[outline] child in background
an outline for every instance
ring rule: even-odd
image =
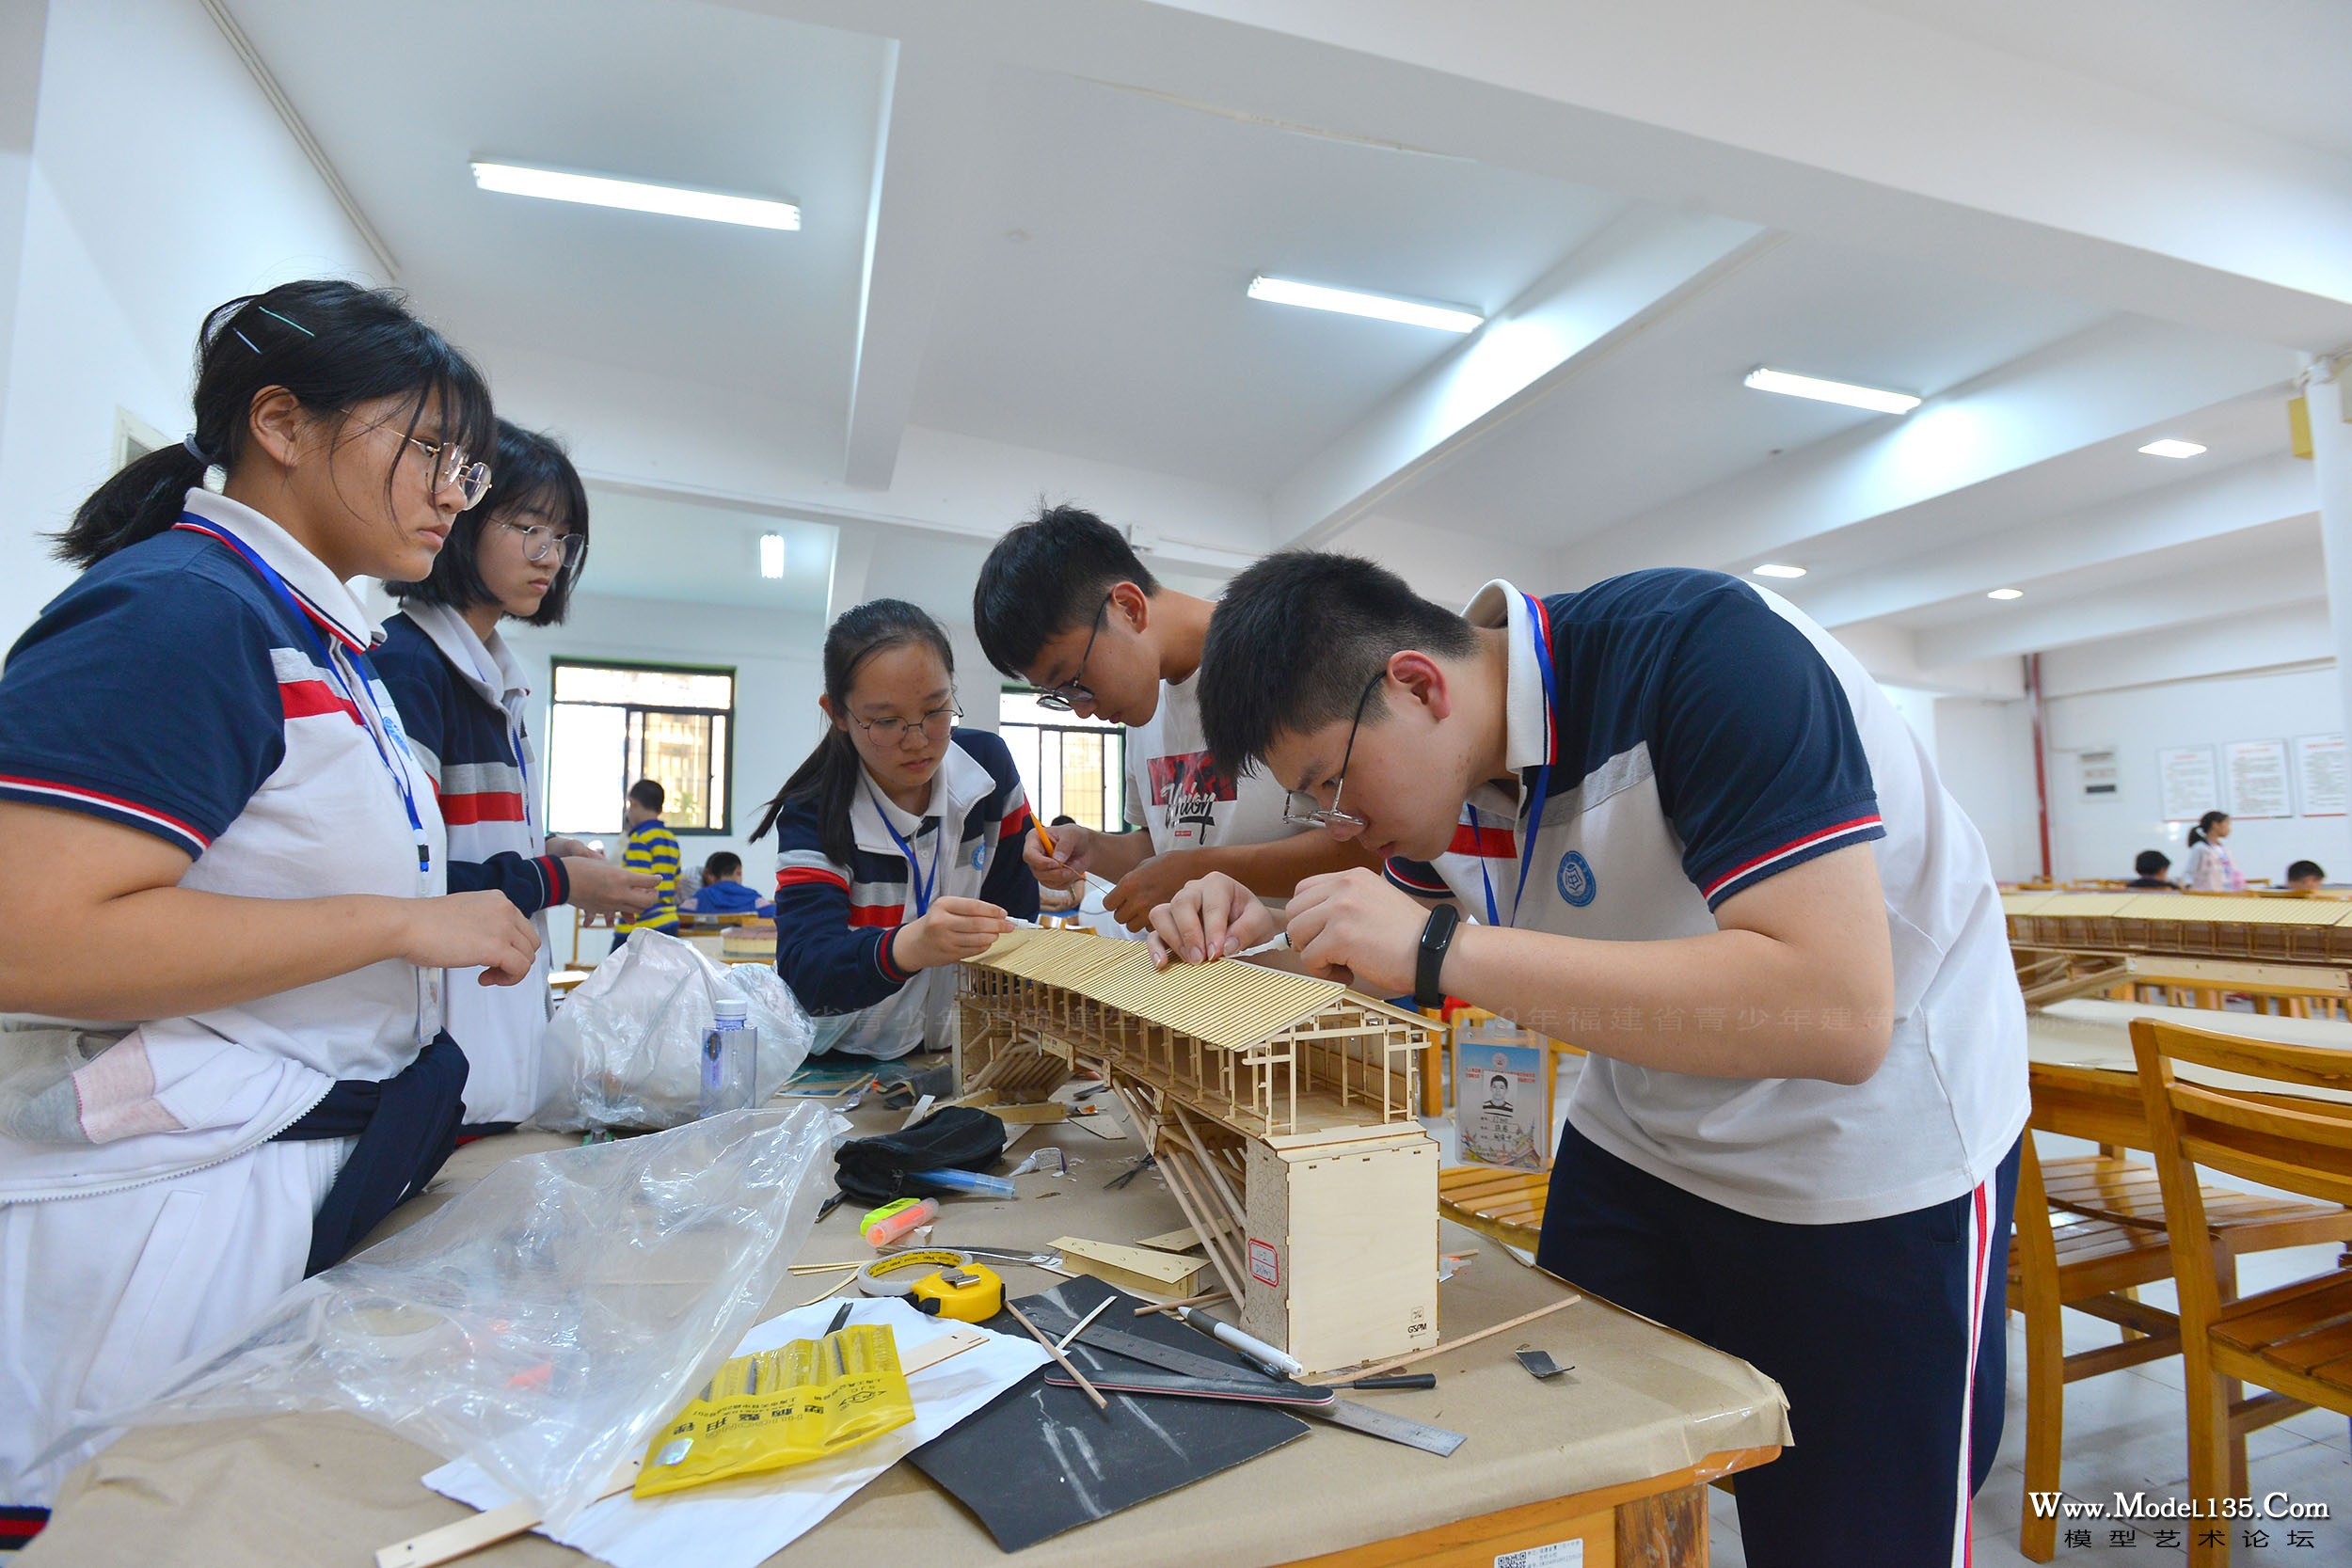
[[[755,891],[741,880],[742,861],[731,851],[718,851],[707,857],[703,867],[701,887],[681,908],[689,912],[704,914],[755,914],[762,918],[773,918],[774,904],[762,901]]]
[[[2299,860],[2289,865],[2286,872],[2286,884],[2289,890],[2298,892],[2316,892],[2325,884],[2325,872],[2314,861]]]
[[[660,819],[667,794],[659,782],[643,778],[629,787],[623,809],[628,840],[623,862],[629,870],[655,876],[660,887],[653,902],[637,915],[620,920],[612,945],[617,950],[634,931],[651,930],[672,935],[677,934],[676,884],[681,854],[675,835]]]
[[[2245,877],[2237,871],[2224,845],[2232,831],[2232,820],[2226,813],[2217,810],[2206,812],[2187,836],[2189,848],[2185,882],[2188,891],[2203,893],[2238,893],[2246,890]]]
[[[2157,849],[2140,851],[2135,861],[2135,878],[2124,884],[2128,889],[2142,890],[2178,891],[2178,887],[2167,875],[2171,863],[2169,858]]]

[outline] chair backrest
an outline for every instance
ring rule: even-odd
[[[2352,1206],[2352,1103],[2318,1098],[2280,1099],[2312,1087],[2352,1095],[2352,1051],[2262,1041],[2142,1018],[2130,1026],[2148,1123],[2172,1238],[2185,1323],[2197,1324],[2211,1317],[2217,1301],[2205,1211],[2196,1167],[2201,1165],[2262,1184]],[[2183,1064],[2260,1082],[2220,1085],[2180,1075]],[[2192,1267],[2186,1251],[2194,1250],[2205,1266]]]

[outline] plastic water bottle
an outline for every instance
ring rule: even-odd
[[[701,1068],[699,1113],[702,1117],[750,1107],[753,1102],[753,1074],[756,1058],[757,1034],[747,1022],[747,1003],[738,999],[720,999],[714,1003],[714,1023],[704,1039]]]

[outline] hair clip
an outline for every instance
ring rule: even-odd
[[[232,326],[231,330],[248,349],[257,355],[262,353],[257,345],[240,330]]]
[[[210,467],[213,461],[201,449],[194,433],[190,433],[183,436],[182,446],[191,456]]]
[[[307,337],[316,338],[316,334],[310,329],[264,306],[260,306],[257,302],[255,309],[267,315],[302,333]]]

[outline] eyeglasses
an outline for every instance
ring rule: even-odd
[[[909,735],[918,732],[925,737],[934,741],[947,739],[957,720],[962,717],[962,710],[953,703],[930,711],[917,721],[888,718],[869,721],[850,716],[852,721],[871,738],[885,747],[904,744]]]
[[[1366,817],[1340,809],[1339,802],[1355,739],[1369,698],[1384,680],[1388,670],[1384,664],[1374,675],[1359,699],[1336,780],[1331,808],[1316,807],[1311,796],[1295,790],[1286,791],[1282,819],[1286,824],[1360,830],[1368,825]]]
[[[431,442],[407,435],[401,438],[425,454],[434,467],[434,489],[453,485],[459,487],[463,511],[477,506],[491,489],[492,476],[487,464],[470,460],[466,448],[453,440]],[[381,421],[365,427],[369,429],[390,428]]]
[[[586,547],[586,538],[581,535],[557,532],[546,524],[521,525],[501,519],[499,526],[522,535],[524,559],[532,562],[544,562],[553,553],[563,566],[569,566]]]
[[[1107,610],[1114,599],[1107,594],[1098,611],[1076,670],[1072,680],[1056,687],[1036,689],[1036,699],[1040,706],[1056,711],[1073,711],[1076,699],[1095,703],[1095,693],[1082,680],[1095,641],[1106,620]]]

